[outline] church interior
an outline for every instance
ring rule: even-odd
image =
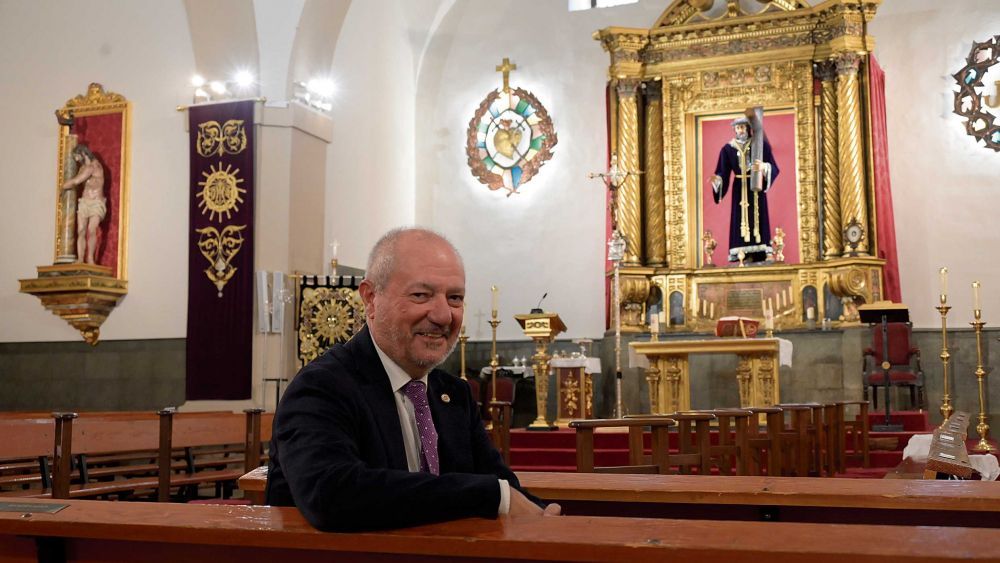
[[[9,212],[0,224],[0,437],[0,561],[195,560],[354,559],[600,561],[669,559],[815,561],[847,556],[907,560],[1000,559],[997,441],[1000,389],[991,368],[1000,363],[1000,264],[987,257],[998,245],[1000,154],[1000,11],[994,0],[156,0],[88,2],[0,0],[0,69],[5,77],[0,194]],[[466,275],[464,322],[456,347],[440,367],[469,382],[495,446],[529,491],[562,504],[562,518],[464,520],[393,531],[329,535],[311,528],[294,509],[262,506],[271,424],[284,391],[303,366],[363,329],[366,315],[358,290],[371,248],[384,232],[412,224],[446,236],[461,255]]]

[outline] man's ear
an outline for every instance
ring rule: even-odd
[[[369,280],[365,279],[359,284],[358,290],[365,307],[365,316],[370,319],[374,317],[375,309],[374,305],[375,291],[373,284]]]

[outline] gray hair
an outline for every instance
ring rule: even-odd
[[[422,238],[439,240],[447,244],[464,268],[464,263],[460,254],[454,245],[443,235],[433,230],[421,227],[398,227],[387,232],[378,239],[368,256],[365,279],[369,280],[377,291],[381,291],[388,283],[394,268],[396,255],[395,246],[402,237],[411,233]]]

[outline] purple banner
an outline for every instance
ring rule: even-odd
[[[189,107],[190,147],[190,219],[187,335],[186,346],[186,400],[239,400],[251,398],[252,382],[253,293],[254,141],[253,100]]]

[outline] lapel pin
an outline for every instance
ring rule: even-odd
[[[441,396],[441,400],[445,403],[449,403],[450,401],[450,396],[447,394],[442,394]]]

